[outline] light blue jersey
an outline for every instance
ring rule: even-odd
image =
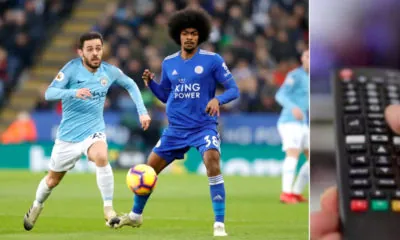
[[[286,78],[284,82],[278,91],[275,97],[277,101],[283,108],[279,118],[278,123],[296,122],[308,124],[309,97],[309,74],[305,71],[303,67],[299,67],[288,73]],[[302,111],[304,118],[301,120],[297,120],[293,115],[291,110],[295,107],[299,107]]]
[[[103,117],[103,110],[107,92],[111,84],[115,82],[126,89],[137,106],[137,110],[139,115],[147,114],[140,92],[135,82],[124,74],[121,70],[114,66],[103,61],[96,72],[92,73],[85,68],[80,58],[76,58],[67,63],[60,71],[47,90],[45,94],[46,100],[62,100],[62,119],[57,134],[57,139],[68,142],[80,142],[92,134],[98,132],[105,132],[105,125]],[[93,96],[84,100],[76,97],[77,90],[83,88],[88,88]]]

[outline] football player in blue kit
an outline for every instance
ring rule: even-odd
[[[141,94],[135,82],[115,66],[102,61],[103,49],[103,38],[99,33],[91,32],[81,35],[78,50],[80,57],[72,60],[63,67],[49,86],[45,94],[45,99],[49,101],[56,100],[62,100],[62,118],[50,159],[48,174],[41,180],[36,192],[36,197],[31,207],[24,217],[24,227],[27,231],[32,229],[42,210],[46,200],[62,179],[67,171],[71,170],[82,155],[86,155],[89,160],[95,163],[97,184],[103,199],[104,207],[104,216],[107,221],[116,215],[113,206],[114,179],[112,170],[107,158],[108,154],[103,115],[104,104],[107,92],[112,83],[116,83],[125,88],[129,93],[136,105],[142,127],[145,131],[148,128],[151,120],[144,105]]]
[[[183,159],[184,155],[191,147],[195,147],[201,154],[206,168],[209,181],[211,200],[215,218],[214,225],[214,236],[227,236],[224,223],[225,213],[225,193],[224,182],[220,167],[220,140],[217,128],[217,118],[219,114],[219,106],[229,102],[239,97],[239,90],[230,72],[221,56],[216,53],[200,49],[199,45],[207,40],[211,29],[210,17],[204,10],[188,8],[177,12],[168,20],[169,36],[181,47],[180,51],[166,57],[163,62],[160,83],[155,82],[153,73],[146,69],[143,74],[143,80],[157,98],[166,104],[166,111],[169,125],[162,135],[159,141],[148,158],[147,164],[154,168],[157,174],[176,159]],[[110,220],[109,224],[116,228],[126,225],[138,228],[142,223],[142,213],[149,196],[142,196],[134,195],[134,205],[130,213]],[[217,84],[223,85],[225,89],[223,94],[215,96]]]

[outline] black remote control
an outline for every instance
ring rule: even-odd
[[[336,162],[339,197],[340,226],[344,240],[400,240],[400,136],[395,135],[387,125],[384,116],[384,109],[391,104],[400,104],[400,71],[384,69],[366,68],[349,68],[335,71],[332,78],[335,110],[336,154]]]

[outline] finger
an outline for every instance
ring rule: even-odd
[[[341,240],[341,236],[340,233],[336,232],[334,233],[332,233],[328,234],[321,238],[321,240]]]
[[[150,121],[145,121],[144,123],[144,127],[142,128],[146,131],[149,127],[150,123]]]
[[[338,214],[338,195],[337,188],[335,187],[331,187],[328,189],[322,194],[321,199],[321,210],[325,212],[331,213]]]
[[[220,114],[220,111],[218,107],[217,111],[217,115],[219,118]]]
[[[210,106],[208,104],[206,107],[206,113],[209,113],[210,110]]]
[[[400,105],[389,105],[385,110],[385,118],[389,126],[396,134],[400,134]]]
[[[310,220],[310,227],[311,239],[320,239],[324,236],[328,234],[338,232],[339,223],[339,219],[337,214],[334,214],[322,211],[317,212],[311,213]]]

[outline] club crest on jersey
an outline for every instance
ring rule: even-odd
[[[64,73],[63,72],[59,72],[56,77],[55,80],[58,81],[62,81],[64,78]]]
[[[106,78],[101,78],[100,81],[101,85],[105,87],[107,85],[108,81]]]
[[[203,73],[204,69],[203,67],[199,65],[200,66],[196,66],[194,70],[195,72],[195,73],[199,74]]]

